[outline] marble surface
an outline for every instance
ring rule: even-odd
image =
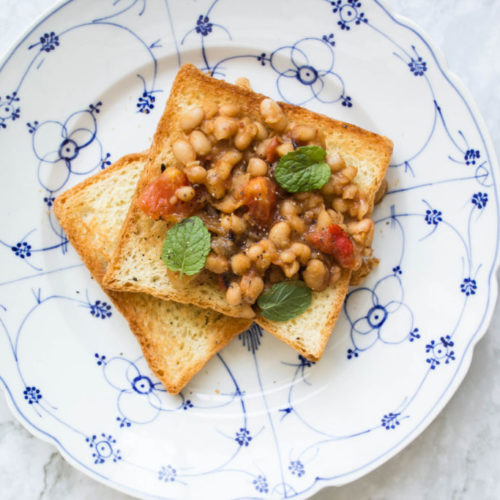
[[[497,303],[493,320],[487,334],[477,345],[470,370],[464,382],[446,408],[424,433],[402,452],[378,469],[358,481],[342,487],[324,489],[313,500],[337,499],[383,500],[412,499],[495,500],[500,498],[500,476],[497,471],[500,457],[500,307]],[[500,58],[497,51],[500,46],[500,0],[418,0],[385,0],[397,12],[411,18],[427,32],[446,55],[451,69],[460,76],[473,95],[490,130],[496,150],[500,151],[500,94],[497,83],[500,79]],[[52,446],[33,437],[13,418],[6,405],[4,397],[0,395],[0,497],[4,500],[23,499],[62,500],[70,497],[74,500],[97,498],[101,500],[125,500],[131,498],[95,482],[67,464]],[[0,0],[0,57],[4,54],[12,43],[48,8],[55,4],[54,0]]]

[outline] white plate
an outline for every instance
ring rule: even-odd
[[[497,293],[498,224],[497,165],[485,127],[461,85],[444,67],[443,58],[415,26],[392,16],[379,1],[323,0],[299,1],[74,0],[62,3],[28,32],[0,66],[0,149],[2,153],[0,229],[0,379],[16,416],[30,431],[56,445],[69,462],[96,479],[132,495],[155,498],[308,497],[323,486],[344,484],[371,471],[411,442],[441,410],[461,382],[470,363],[473,347],[488,326]],[[190,61],[231,81],[244,74],[257,90],[391,136],[396,146],[389,177],[390,191],[375,213],[377,224],[375,249],[382,262],[363,287],[352,291],[322,361],[313,366],[274,338],[254,328],[232,343],[199,374],[179,397],[166,396],[145,364],[133,336],[68,244],[50,209],[54,196],[127,153],[147,149],[179,63]]]

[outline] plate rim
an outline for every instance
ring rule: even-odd
[[[382,455],[356,469],[345,474],[346,481],[332,483],[335,479],[323,479],[317,478],[306,492],[297,494],[294,498],[309,498],[325,488],[340,487],[355,481],[372,472],[393,458],[421,435],[450,402],[469,371],[476,346],[485,335],[491,324],[498,296],[500,260],[500,247],[497,245],[488,278],[489,294],[483,316],[473,335],[469,338],[454,377],[446,386],[437,400],[424,418],[408,433]],[[443,51],[419,24],[411,19],[398,13],[383,0],[372,0],[391,20],[400,26],[413,32],[430,51],[441,74],[456,91],[466,107],[484,143],[491,169],[500,174],[498,158],[489,130],[472,94],[459,76],[451,70]],[[167,500],[172,497],[152,495],[129,487],[99,473],[79,460],[68,451],[55,435],[41,429],[25,415],[17,403],[5,379],[0,375],[0,385],[11,415],[31,434],[41,440],[54,446],[68,464],[95,481],[128,495],[133,495],[138,498]],[[16,38],[6,49],[0,59],[0,74],[18,49],[37,28],[52,16],[76,0],[56,0],[53,5],[42,12]],[[497,189],[500,185],[500,177],[492,186],[497,196],[497,233],[500,233],[500,208]]]

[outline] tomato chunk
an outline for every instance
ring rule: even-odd
[[[306,239],[319,250],[324,253],[333,256],[341,267],[349,269],[356,269],[359,260],[356,258],[354,246],[348,234],[337,224],[333,224],[326,228],[306,234]]]
[[[243,191],[244,204],[248,207],[250,216],[255,219],[260,223],[267,224],[270,222],[275,210],[277,201],[275,184],[267,177],[255,177],[248,182]]]
[[[266,162],[270,164],[275,162],[278,158],[277,148],[280,144],[281,143],[280,139],[276,136],[271,139],[271,140],[267,146],[265,152],[265,158]]]
[[[190,185],[187,178],[183,172],[175,167],[168,167],[165,171],[145,188],[137,200],[136,205],[149,216],[155,219],[159,218],[170,219],[176,216],[186,217],[196,210],[197,205],[194,201],[188,202],[182,202],[175,197],[175,193],[178,188]]]

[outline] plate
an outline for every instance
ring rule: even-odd
[[[497,294],[495,272],[498,262],[498,168],[484,124],[462,85],[447,70],[442,56],[413,24],[391,14],[382,2],[362,0],[310,0],[305,14],[303,1],[196,0],[71,0],[59,4],[21,39],[0,66],[0,147],[2,152],[0,230],[0,379],[13,412],[33,434],[54,444],[72,465],[109,486],[142,498],[231,498],[308,497],[324,486],[345,484],[369,472],[405,447],[433,420],[456,390],[468,370],[474,345],[487,329]],[[342,315],[322,360],[314,365],[255,326],[240,336],[209,363],[178,397],[168,396],[149,370],[128,327],[87,272],[54,217],[51,206],[56,195],[128,153],[147,149],[179,65],[187,61],[230,81],[246,75],[258,91],[390,136],[396,142],[386,198],[376,209],[375,251],[382,261],[362,287],[350,290]]]

